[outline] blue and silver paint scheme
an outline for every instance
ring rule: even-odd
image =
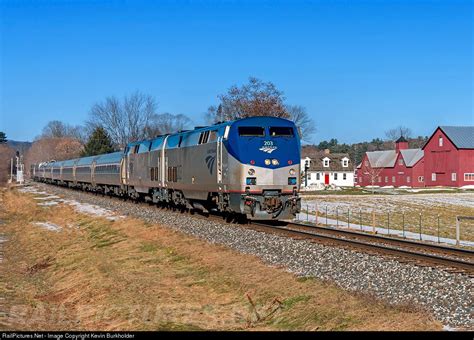
[[[204,211],[215,210],[225,213],[245,214],[249,219],[265,220],[288,219],[294,216],[300,210],[300,200],[298,196],[300,165],[300,139],[295,123],[285,119],[272,117],[251,117],[167,135],[128,144],[123,152],[114,153],[40,165],[35,173],[39,180],[79,187],[83,189],[124,196],[147,199],[157,203],[165,203],[192,209],[198,209]]]

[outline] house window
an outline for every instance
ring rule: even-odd
[[[316,180],[318,180],[319,182],[320,178],[320,173],[316,173]]]
[[[419,176],[418,178],[418,182],[421,182],[419,183],[424,182],[424,176]]]
[[[324,159],[323,162],[323,166],[325,167],[329,167],[329,159]]]
[[[346,180],[347,178],[347,174],[345,173],[343,173],[343,180]]]
[[[436,173],[432,173],[431,179],[432,181],[436,181]]]
[[[443,137],[441,136],[439,136],[439,147],[442,147],[443,145]]]
[[[464,173],[464,180],[467,181],[474,181],[474,173]]]
[[[348,160],[347,159],[343,159],[342,162],[342,166],[344,167],[348,167]]]
[[[407,176],[407,183],[410,183],[411,181],[411,180],[410,176]]]
[[[388,176],[385,176],[385,183],[388,183]]]
[[[334,180],[337,180],[338,178],[338,174],[336,173],[334,173]]]
[[[456,181],[456,173],[452,173],[451,175],[451,179],[452,181]]]
[[[396,179],[395,176],[392,176],[392,183],[395,183]]]

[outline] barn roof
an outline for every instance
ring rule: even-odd
[[[474,149],[474,126],[440,126],[440,128],[458,149]]]
[[[424,155],[424,151],[421,149],[403,149],[405,150],[400,150],[401,153],[405,163],[407,167],[411,167],[415,165]]]
[[[395,150],[386,150],[384,151],[377,151],[367,152],[367,154],[370,164],[372,168],[377,168],[392,167],[396,164],[395,163],[397,156],[397,154]]]
[[[367,152],[368,159],[371,167],[374,168],[381,168],[394,167],[398,154],[395,150],[386,150],[382,151],[377,151]],[[424,155],[423,150],[419,149],[404,149],[400,150],[406,166],[411,167],[415,165]]]

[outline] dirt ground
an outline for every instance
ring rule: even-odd
[[[226,330],[440,330],[442,325],[425,312],[411,307],[390,307],[369,297],[346,292],[330,284],[313,279],[298,278],[282,269],[266,266],[256,257],[241,254],[220,246],[212,245],[154,224],[131,218],[112,220],[76,212],[71,206],[62,203],[55,206],[39,206],[31,194],[22,194],[9,190],[0,190],[0,232],[8,241],[2,244],[3,260],[0,264],[1,330],[196,330],[203,329]]]

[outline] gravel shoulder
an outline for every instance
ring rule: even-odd
[[[346,290],[375,297],[391,304],[417,306],[426,309],[446,326],[462,329],[473,330],[473,280],[466,276],[446,272],[442,270],[415,266],[376,256],[316,244],[302,240],[297,240],[259,232],[233,225],[197,218],[148,205],[129,202],[41,184],[37,184],[38,188],[50,194],[57,195],[83,203],[92,204],[113,211],[118,215],[126,215],[136,217],[150,223],[157,223],[207,241],[209,243],[223,245],[242,253],[255,255],[271,266],[284,267],[290,272],[302,277],[311,277],[333,283]]]

